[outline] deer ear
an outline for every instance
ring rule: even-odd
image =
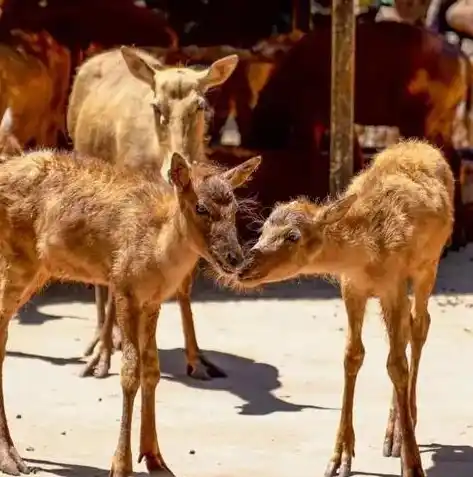
[[[191,183],[190,172],[190,168],[185,159],[178,153],[173,153],[171,160],[171,165],[169,170],[168,175],[169,182],[175,186],[180,192],[184,191],[189,188]]]
[[[130,72],[132,74],[138,79],[145,82],[152,87],[154,86],[154,81],[155,73],[161,69],[162,67],[158,60],[152,63],[140,56],[138,52],[134,49],[126,46],[121,46],[120,50]]]
[[[217,60],[207,69],[202,72],[202,76],[200,79],[201,86],[206,90],[213,88],[222,84],[230,77],[238,64],[239,58],[236,54],[233,54]]]
[[[340,220],[342,218],[343,218],[357,198],[357,194],[349,194],[333,202],[326,206],[322,214],[320,221],[325,225],[329,225]]]
[[[223,173],[222,174],[222,178],[230,183],[233,189],[237,188],[241,186],[249,180],[251,176],[256,170],[259,166],[262,160],[261,156],[256,156],[229,170]]]

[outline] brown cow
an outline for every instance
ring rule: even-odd
[[[9,43],[0,43],[0,88],[2,92],[0,96],[0,115],[9,107],[14,118],[12,133],[17,137],[22,147],[34,146],[32,145],[51,147],[57,145],[59,135],[65,132],[65,115],[70,73],[70,56],[68,51],[62,47],[46,32],[35,34],[28,34],[24,32],[16,31]]]
[[[455,47],[449,44],[441,37],[424,29],[401,23],[388,21],[380,23],[360,23],[357,28],[356,84],[355,89],[355,120],[356,124],[396,126],[403,137],[423,137],[444,149],[457,179],[460,171],[460,160],[453,148],[452,137],[457,107],[466,96],[470,98],[471,80],[469,72],[471,66],[465,56]],[[281,149],[292,143],[309,145],[313,138],[313,126],[319,123],[329,126],[330,107],[331,45],[331,26],[327,24],[319,27],[304,37],[282,58],[270,79],[261,92],[258,103],[253,111],[250,132],[242,136],[242,146],[254,149]],[[456,247],[463,243],[463,214],[460,190],[457,186],[455,203],[456,207],[456,225],[453,240]]]
[[[205,113],[206,104],[205,93],[226,81],[237,65],[238,57],[232,54],[215,62],[208,68],[199,71],[191,68],[165,68],[153,57],[141,50],[123,47],[99,54],[86,61],[79,69],[73,85],[67,118],[67,126],[76,151],[81,154],[94,156],[123,167],[139,171],[158,181],[162,181],[167,175],[171,153],[178,152],[189,161],[199,161],[204,158]],[[189,276],[180,289],[177,296],[181,309],[185,340],[188,374],[199,379],[224,376],[223,372],[213,365],[200,353],[195,334],[189,295],[193,278]],[[104,349],[102,354],[93,356],[85,370],[86,375],[97,365],[96,376],[105,376],[109,370],[110,349]],[[94,340],[87,350],[91,354],[100,333],[101,326],[105,319],[103,307],[103,290],[97,289],[98,329]],[[109,312],[113,313],[114,302],[109,295]]]

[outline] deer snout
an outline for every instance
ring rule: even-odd
[[[243,280],[253,275],[257,266],[258,262],[258,258],[262,253],[257,249],[251,249],[247,255],[244,261],[241,265],[237,272],[237,278]]]
[[[228,265],[229,265],[233,268],[237,268],[241,265],[243,264],[244,260],[243,254],[240,252],[231,251],[227,253],[225,258]]]

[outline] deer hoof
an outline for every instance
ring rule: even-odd
[[[187,375],[194,379],[201,380],[210,380],[214,378],[224,378],[228,375],[222,370],[211,362],[205,356],[201,354],[195,364],[187,364]]]
[[[79,376],[82,377],[87,377],[92,376],[99,379],[105,378],[109,375],[110,363],[110,355],[105,349],[100,351],[96,351],[93,356],[89,359],[87,363],[83,368]]]
[[[425,474],[420,464],[419,465],[413,468],[409,469],[403,469],[402,472],[402,477],[425,477]]]
[[[336,476],[341,477],[349,477],[351,470],[351,461],[345,461],[343,462],[331,460],[327,466],[326,471],[325,469],[324,477],[332,477]]]
[[[401,456],[401,449],[402,445],[401,436],[397,437],[393,436],[394,437],[389,437],[385,439],[383,446],[383,457],[390,457],[397,458]]]
[[[29,474],[31,470],[23,460],[20,456],[18,452],[15,447],[5,444],[0,447],[0,470],[5,474],[17,476],[21,474]]]

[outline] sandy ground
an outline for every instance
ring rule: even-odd
[[[165,458],[177,477],[277,477],[322,476],[331,452],[339,416],[344,341],[345,313],[337,289],[329,284],[311,281],[273,286],[261,294],[243,297],[215,288],[212,283],[199,280],[194,293],[194,310],[200,343],[210,358],[229,373],[229,378],[199,384],[185,376],[179,313],[175,302],[166,303],[162,312],[159,332],[163,377],[157,392],[159,436]],[[81,379],[77,376],[81,363],[80,356],[94,329],[93,290],[82,287],[56,284],[30,303],[11,324],[5,369],[5,393],[10,426],[19,451],[42,475],[67,476],[106,476],[116,443],[121,407],[121,392],[118,377],[120,354],[113,356],[113,375],[105,380]],[[471,477],[473,473],[473,288],[472,274],[473,246],[460,253],[452,253],[442,264],[436,293],[431,302],[432,325],[421,368],[420,378],[418,438],[427,477]],[[357,452],[353,467],[355,475],[391,477],[399,475],[400,467],[398,459],[382,458],[381,451],[391,390],[385,368],[387,343],[376,303],[370,303],[364,334],[367,354],[358,382],[355,416]],[[139,398],[134,423],[134,460],[138,453],[139,421]],[[144,475],[144,464],[135,464],[135,472]]]

